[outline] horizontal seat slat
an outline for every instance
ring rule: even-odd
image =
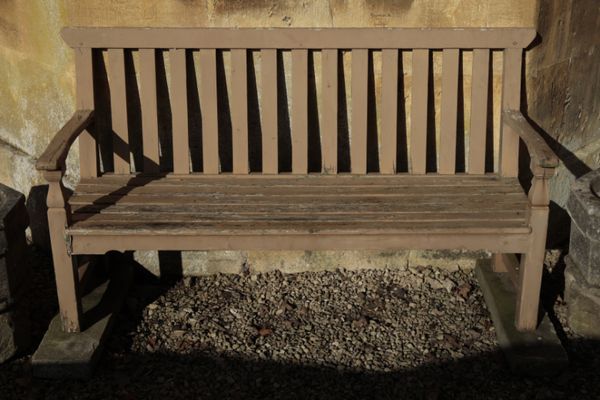
[[[192,216],[198,213],[209,211],[217,212],[228,211],[234,212],[242,208],[258,210],[267,214],[284,213],[293,210],[306,213],[332,212],[336,210],[346,213],[352,212],[356,213],[367,212],[378,209],[383,212],[405,214],[418,212],[433,213],[450,213],[450,210],[458,212],[480,212],[486,209],[486,203],[480,203],[478,207],[471,203],[456,206],[451,203],[442,204],[438,203],[432,204],[408,204],[402,207],[395,207],[391,204],[373,203],[361,203],[359,207],[355,204],[326,203],[318,206],[314,204],[303,204],[294,207],[285,202],[278,203],[268,202],[257,203],[253,201],[250,206],[247,202],[240,201],[236,203],[218,203],[163,205],[119,204],[73,205],[72,210],[77,213],[103,213],[140,214],[144,213],[155,214],[187,215]],[[522,203],[495,204],[494,209],[499,213],[503,212],[524,211],[526,206]]]
[[[324,186],[332,193],[346,193],[350,190],[356,193],[401,193],[410,191],[411,194],[429,194],[437,190],[446,191],[445,193],[479,194],[492,193],[523,193],[520,189],[505,185],[497,185],[493,187],[472,186],[422,186],[416,187],[405,184],[391,187],[387,185],[318,185],[309,185],[300,184],[296,185],[265,185],[263,193],[273,193],[280,192],[285,189],[291,189],[288,194],[297,192],[306,193],[321,192]],[[83,185],[79,187],[77,195],[106,194],[118,195],[133,194],[191,194],[226,193],[250,194],[259,191],[254,185],[241,185],[237,186],[221,185],[200,185],[192,187],[183,185],[171,185],[123,186],[107,184],[99,185]]]
[[[356,207],[367,204],[382,206],[386,203],[397,202],[412,202],[416,206],[437,205],[444,205],[448,208],[464,206],[477,206],[486,207],[490,204],[500,204],[507,203],[513,205],[526,204],[521,195],[506,195],[505,199],[499,200],[489,196],[456,196],[436,197],[401,195],[356,195],[352,194],[340,195],[322,195],[317,198],[313,195],[272,195],[225,195],[203,196],[170,195],[160,196],[129,195],[121,196],[83,195],[74,197],[69,203],[75,205],[98,204],[111,205],[115,204],[160,205],[178,205],[191,207],[195,205],[214,204],[248,204],[248,206],[256,204],[285,204],[292,202],[295,206],[299,203],[312,204],[326,203],[334,205],[346,202],[353,202]],[[412,206],[399,204],[399,208]]]
[[[231,222],[267,222],[272,221],[296,223],[305,222],[371,222],[376,221],[401,223],[410,221],[411,223],[432,222],[452,222],[460,226],[470,221],[487,222],[494,221],[523,222],[523,213],[512,211],[505,211],[497,213],[478,214],[460,213],[453,214],[439,213],[367,213],[313,213],[309,214],[279,213],[275,215],[269,215],[265,213],[238,213],[232,212],[196,213],[192,215],[182,215],[162,213],[148,213],[137,216],[126,214],[113,213],[87,214],[79,213],[74,216],[77,222],[113,224],[117,223],[127,223],[123,220],[131,217],[133,223],[143,222],[148,223],[180,223],[184,224],[220,221]]]
[[[283,174],[267,176],[259,174],[250,174],[241,176],[233,175],[209,175],[193,174],[181,176],[174,175],[163,177],[136,175],[120,175],[106,174],[98,178],[82,179],[77,188],[87,185],[112,184],[120,186],[165,185],[210,185],[229,186],[252,185],[259,184],[265,186],[279,185],[283,186],[322,185],[328,186],[337,185],[353,185],[366,186],[377,185],[392,186],[404,184],[414,186],[473,186],[518,185],[518,180],[514,178],[500,178],[496,175],[475,175],[471,176],[462,174],[443,176],[435,174],[425,175],[413,175],[405,174],[392,176],[388,175],[370,174],[367,177],[347,174],[329,175],[318,174],[302,176],[287,175]]]
[[[317,194],[325,196],[334,195],[347,195],[351,196],[360,195],[394,195],[403,196],[428,195],[437,196],[436,192],[432,194],[432,189],[427,187],[412,187],[408,185],[398,186],[354,186],[350,188],[344,185],[328,186],[327,191],[323,194],[323,186],[298,185],[285,187],[279,186],[221,186],[217,185],[197,186],[187,186],[183,185],[170,187],[152,186],[135,186],[121,187],[105,185],[107,186],[93,186],[83,188],[76,196],[83,196],[96,194],[101,195],[145,195],[149,196],[158,195],[190,196],[197,195],[279,195],[284,194],[288,196],[294,195],[305,196]],[[467,188],[456,186],[439,187],[441,192],[446,195],[478,196],[482,195],[511,194],[523,194],[521,189],[507,185],[490,188],[474,186]]]

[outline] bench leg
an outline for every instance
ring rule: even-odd
[[[56,283],[58,300],[63,330],[66,332],[79,332],[81,329],[81,322],[82,310],[79,289],[79,276],[74,258],[68,254],[64,236],[64,225],[61,221],[67,221],[64,217],[65,210],[49,210],[48,215],[54,268]]]
[[[507,266],[505,265],[504,258],[502,253],[494,253],[491,258],[492,264],[492,271],[496,273],[504,273],[508,272]]]
[[[538,324],[539,306],[545,249],[548,219],[548,207],[540,207],[531,209],[530,223],[532,228],[532,237],[528,252],[522,255],[519,269],[518,286],[515,327],[520,331],[532,331],[536,329]]]
[[[48,220],[58,300],[63,330],[67,332],[79,332],[81,328],[82,308],[79,286],[79,276],[76,263],[69,253],[67,247],[65,231],[67,224],[67,211],[65,207],[65,197],[64,188],[61,181],[63,171],[52,171],[45,174],[49,184],[49,188],[47,200],[48,210]]]

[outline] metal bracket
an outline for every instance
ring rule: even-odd
[[[65,240],[66,247],[67,251],[67,253],[70,257],[72,254],[72,242],[73,240],[71,235],[65,234],[64,240]]]

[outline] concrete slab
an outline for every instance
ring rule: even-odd
[[[62,331],[59,314],[54,317],[40,345],[32,358],[32,373],[34,377],[53,379],[87,379],[91,377],[104,348],[104,344],[109,334],[116,315],[121,307],[132,280],[133,272],[132,265],[126,262],[122,263],[117,261],[110,280],[100,284],[83,297],[82,304],[86,321],[90,324],[84,331],[77,333],[66,333]]]
[[[558,374],[568,366],[568,357],[549,318],[545,315],[536,332],[518,332],[514,326],[516,295],[515,290],[507,275],[494,273],[491,268],[491,263],[489,259],[482,259],[476,265],[475,272],[481,288],[496,331],[498,341],[512,372],[518,375],[537,376],[550,376]]]

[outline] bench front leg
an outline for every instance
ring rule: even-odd
[[[67,332],[79,332],[81,328],[82,310],[77,266],[71,256],[67,246],[66,228],[68,224],[69,213],[67,209],[67,197],[62,181],[65,168],[65,161],[71,146],[78,136],[82,132],[92,123],[94,110],[77,110],[69,120],[52,139],[43,153],[36,162],[36,168],[43,173],[49,184],[49,189],[47,199],[49,229],[58,298],[63,329]]]
[[[531,167],[533,174],[532,184],[528,195],[529,199],[529,223],[532,231],[528,251],[521,257],[517,287],[518,288],[515,320],[516,328],[521,331],[532,331],[536,329],[538,324],[540,295],[549,215],[549,198],[548,181],[554,174],[554,168],[545,168],[533,163]]]
[[[49,183],[49,189],[47,198],[49,230],[50,236],[59,307],[62,325],[64,332],[80,332],[82,324],[82,309],[77,266],[69,252],[66,234],[66,229],[68,222],[68,216],[66,205],[65,189],[62,182],[63,170],[58,171],[46,171],[44,175]]]

